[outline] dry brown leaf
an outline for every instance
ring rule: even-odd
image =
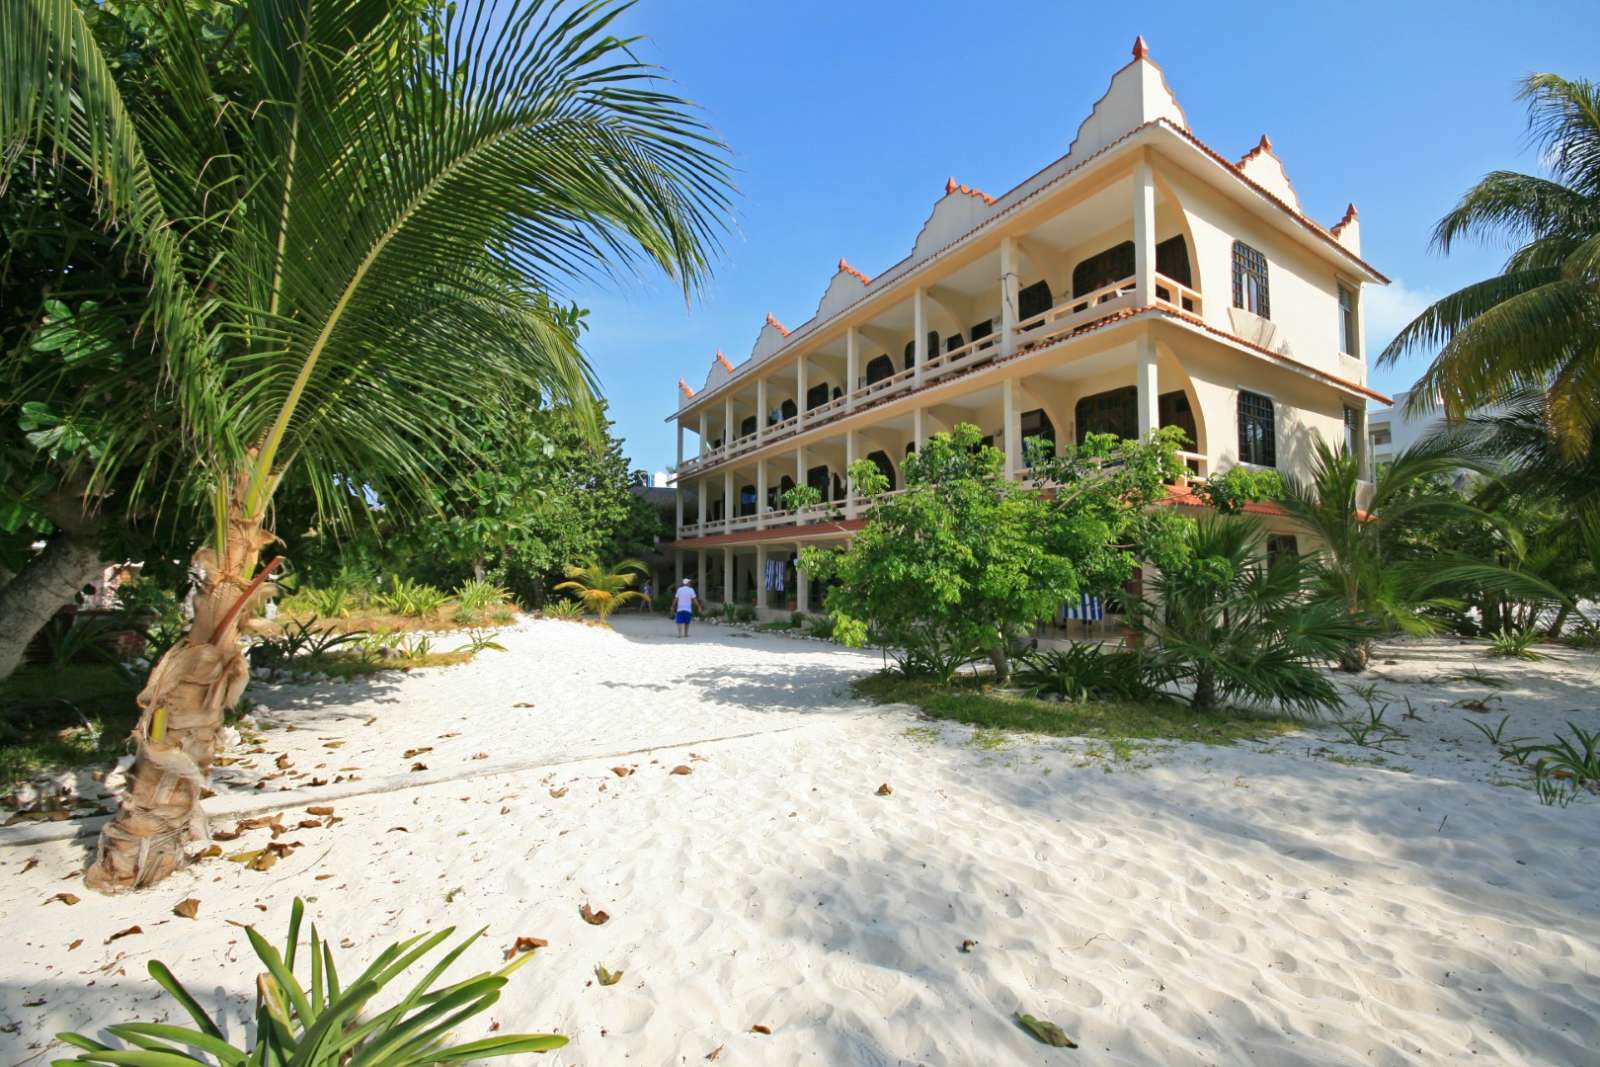
[[[322,828],[323,824],[321,820],[317,819],[305,819],[300,821],[296,824],[296,828],[301,829],[307,829]]]
[[[232,830],[216,830],[212,832],[211,836],[213,840],[220,841],[231,841],[241,837],[241,832],[237,829]]]
[[[30,857],[25,862],[22,869],[22,873],[26,873],[38,865],[40,861],[35,857]]]
[[[672,775],[688,775],[693,773],[692,768],[686,765],[679,765],[672,768],[669,773]]]
[[[280,754],[275,761],[275,765],[278,769],[283,770],[289,768],[292,762],[287,754]]]
[[[387,832],[402,832],[409,833],[408,827],[403,826],[390,827]]]
[[[334,808],[330,806],[318,805],[310,806],[306,809],[307,813],[314,816],[328,816],[334,814]]]
[[[324,747],[330,749],[336,749],[342,747],[346,743],[342,740],[337,740],[324,743]]]
[[[411,772],[427,771],[429,766],[419,761],[413,763],[410,768]]]
[[[719,1059],[725,1045],[719,1045],[704,1057],[706,1061],[713,1061]]]
[[[439,735],[439,739],[448,739],[460,736],[459,732],[452,731]]]
[[[271,868],[277,861],[279,857],[278,853],[269,848],[262,850],[246,864],[248,869],[256,871],[265,871]]]
[[[432,751],[432,746],[423,746],[406,750],[402,755],[402,759],[410,759],[422,754]]]
[[[471,760],[483,760],[489,758],[489,753],[485,752],[478,752],[471,756]]]
[[[79,903],[80,898],[71,893],[65,892],[55,894],[44,902],[47,905],[52,902],[59,901],[66,905],[71,906]]]
[[[198,913],[200,903],[198,899],[191,897],[179,902],[173,909],[175,915],[189,919],[195,919]]]
[[[969,939],[965,939],[961,942],[960,951],[964,953],[970,953],[978,944],[977,940]]]
[[[566,795],[568,791],[568,787],[561,787],[563,788],[549,790],[549,795],[553,798],[558,799]]]
[[[142,926],[134,925],[113,934],[106,940],[105,944],[109,944],[124,937],[141,934],[143,933]]]
[[[594,911],[586,901],[580,908],[580,915],[586,923],[597,926],[606,923],[610,917],[606,911]]]
[[[511,810],[509,806],[503,806],[500,810],[499,814],[504,815],[509,814]]]
[[[308,784],[312,787],[319,787],[327,784],[328,780],[324,778],[313,777]]]
[[[511,705],[515,708],[534,708],[535,704],[531,702],[518,702]]]
[[[511,947],[505,950],[504,958],[508,960],[519,954],[534,951],[548,946],[547,940],[534,937],[519,936]]]
[[[756,1024],[751,1027],[751,1032],[764,1035],[771,1035],[772,1031],[768,1026],[761,1024]]]
[[[83,942],[83,938],[77,938],[68,945],[68,951],[72,951],[81,946]]]
[[[888,783],[883,783],[876,791],[876,796],[884,797],[892,795],[893,791]]]
[[[220,845],[216,844],[212,844],[196,857],[201,859],[210,858],[221,856],[223,851]]]
[[[628,776],[634,773],[633,768],[627,767],[619,766],[611,768],[611,771],[620,778]]]

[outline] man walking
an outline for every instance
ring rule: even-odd
[[[691,579],[685,578],[674,593],[675,620],[679,637],[687,637],[694,611],[699,603],[698,598],[692,585]]]

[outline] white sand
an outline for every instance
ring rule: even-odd
[[[1326,730],[1231,748],[1156,745],[1118,761],[1100,745],[1052,738],[976,744],[971,727],[926,723],[910,710],[853,703],[846,682],[879,660],[826,645],[699,626],[685,643],[661,620],[622,619],[615,634],[566,623],[529,623],[503,635],[510,652],[372,687],[261,689],[264,753],[232,769],[209,806],[219,817],[291,802],[287,822],[330,796],[343,822],[284,835],[303,844],[267,874],[213,859],[141,895],[98,898],[76,882],[87,841],[15,843],[59,827],[0,832],[0,1063],[45,1063],[56,1030],[180,1014],[144,973],[148,957],[162,958],[236,1035],[250,1016],[255,963],[236,920],[280,939],[293,895],[307,896],[324,929],[356,946],[341,955],[349,973],[392,938],[447,924],[490,931],[462,966],[490,968],[519,934],[549,939],[493,1012],[503,1031],[553,1029],[573,1038],[566,1050],[532,1062],[555,1065],[698,1064],[720,1046],[719,1064],[1583,1064],[1600,1058],[1600,801],[1545,809],[1467,723],[1512,715],[1507,734],[1549,736],[1567,719],[1600,726],[1594,695],[1600,660],[1571,653],[1535,666],[1483,660],[1480,647],[1445,641],[1385,649],[1374,676],[1416,705],[1384,768],[1337,765],[1330,755],[1370,757]],[[1487,689],[1427,680],[1471,664],[1515,680],[1486,715],[1447,705]],[[1009,1021],[1016,1008],[1057,1022],[1083,1046],[1077,1052],[1040,1046]],[[202,902],[198,920],[175,918],[172,905],[191,895]],[[611,989],[591,981],[597,962],[626,975]],[[613,917],[600,928],[578,918],[586,900]],[[253,790],[281,752],[293,769]],[[224,847],[258,848],[269,836],[259,829]],[[62,890],[84,898],[75,907],[46,901]],[[106,942],[133,923],[144,933]]]

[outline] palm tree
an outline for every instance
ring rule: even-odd
[[[173,429],[128,430],[99,457],[97,479],[127,468],[154,442],[187,457],[180,484],[143,491],[205,501],[212,521],[193,563],[199,578],[192,629],[155,667],[139,699],[136,760],[119,814],[103,832],[89,884],[106,890],[151,884],[184,862],[186,844],[205,829],[200,803],[224,709],[237,700],[249,677],[236,635],[251,603],[269,594],[259,556],[275,539],[269,528],[273,495],[288,474],[314,487],[321,509],[338,509],[351,482],[417,486],[427,481],[451,436],[454,417],[510,384],[561,402],[592,406],[592,378],[578,347],[574,317],[545,295],[565,279],[654,264],[692,293],[704,278],[728,202],[724,153],[682,100],[666,93],[609,27],[626,5],[615,1],[505,0],[418,18],[415,0],[267,0],[225,9],[250,59],[222,82],[213,78],[187,0],[153,0],[171,42],[151,71],[160,93],[123,95],[75,0],[11,0],[0,6],[0,143],[34,142],[91,183],[106,220],[144,266],[149,292],[138,313],[160,363],[129,370],[144,383],[159,381],[177,411]]]
[[[1227,703],[1276,704],[1299,714],[1316,714],[1339,705],[1339,694],[1319,665],[1337,656],[1356,631],[1352,622],[1332,605],[1309,599],[1312,577],[1307,560],[1294,554],[1267,561],[1264,530],[1257,519],[1211,514],[1187,526],[1187,559],[1183,564],[1164,567],[1155,575],[1152,602],[1138,608],[1137,627],[1155,640],[1154,665],[1158,676],[1190,684],[1190,704],[1198,711],[1209,711]]]
[[[571,591],[582,604],[603,622],[626,603],[646,600],[644,593],[631,588],[641,575],[648,574],[648,568],[642,561],[630,559],[622,561],[609,568],[595,562],[568,565],[564,570],[569,580],[553,586],[553,591]]]
[[[1372,636],[1377,633],[1397,631],[1420,635],[1438,631],[1434,611],[1458,607],[1458,600],[1442,592],[1467,585],[1483,589],[1539,590],[1541,596],[1554,591],[1530,575],[1519,575],[1493,563],[1450,555],[1408,560],[1395,558],[1386,541],[1396,527],[1463,522],[1496,526],[1496,517],[1472,505],[1461,494],[1438,487],[1470,473],[1485,474],[1496,468],[1460,434],[1443,433],[1417,443],[1378,468],[1364,510],[1357,496],[1362,486],[1357,456],[1317,440],[1309,479],[1284,478],[1280,504],[1318,547],[1309,555],[1319,598],[1335,605],[1353,622],[1352,639],[1339,654],[1340,669],[1352,672],[1364,670],[1370,658]]]
[[[1433,245],[1446,254],[1462,238],[1498,235],[1517,244],[1501,273],[1440,299],[1404,328],[1382,354],[1379,363],[1390,364],[1409,351],[1439,349],[1408,403],[1416,413],[1442,404],[1447,417],[1456,422],[1476,407],[1501,402],[1528,388],[1548,394],[1548,424],[1567,455],[1587,453],[1600,426],[1600,84],[1543,73],[1526,78],[1520,96],[1528,101],[1530,138],[1549,168],[1548,178],[1507,171],[1493,171],[1472,187],[1434,229]]]

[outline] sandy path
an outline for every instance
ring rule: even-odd
[[[49,1033],[97,1019],[168,1012],[143,963],[158,955],[237,1028],[249,1014],[253,968],[236,919],[278,935],[296,893],[352,948],[346,970],[390,938],[445,924],[490,927],[469,965],[489,966],[519,934],[549,939],[493,1014],[505,1029],[560,1029],[573,1045],[535,1062],[566,1065],[696,1064],[721,1045],[720,1064],[1192,1064],[1590,1063],[1600,1042],[1600,803],[1543,809],[1524,790],[1491,785],[1516,778],[1449,702],[1483,690],[1436,679],[1476,660],[1473,648],[1435,643],[1390,654],[1377,672],[1418,711],[1385,768],[1338,766],[1327,754],[1370,755],[1313,733],[1254,748],[1152,747],[1120,763],[1079,742],[1048,739],[981,748],[965,726],[931,727],[907,711],[852,704],[845,683],[878,659],[824,645],[698,627],[695,641],[676,642],[664,623],[626,619],[614,634],[569,624],[531,623],[505,635],[509,653],[317,703],[290,687],[264,695],[264,750],[211,805],[238,810],[350,788],[386,790],[337,800],[340,825],[289,834],[304,845],[265,874],[213,860],[139,897],[95,898],[70,881],[84,856],[81,841],[0,847],[0,1062],[42,1062]],[[1570,656],[1550,666],[1486,668],[1522,680],[1498,694],[1516,733],[1547,733],[1579,709],[1593,727],[1595,659]],[[1008,1021],[1017,1007],[1059,1022],[1083,1049],[1045,1049]],[[190,895],[203,902],[198,921],[172,917],[171,905]],[[591,982],[595,963],[627,972],[615,988]],[[613,915],[603,928],[579,920],[585,900]],[[291,769],[254,789],[283,753]],[[77,890],[80,904],[43,903],[61,890]],[[109,935],[137,922],[145,932],[106,944]],[[260,830],[228,848],[263,844]]]

